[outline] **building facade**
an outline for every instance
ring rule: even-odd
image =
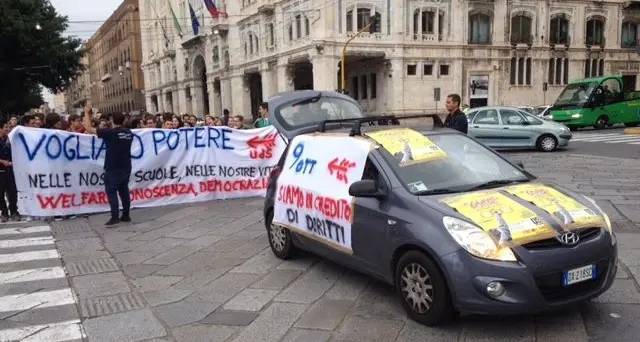
[[[345,87],[368,113],[418,113],[442,108],[447,93],[461,94],[465,103],[473,105],[539,105],[552,103],[567,83],[576,79],[607,74],[623,74],[626,87],[637,87],[640,57],[638,48],[640,1],[597,0],[593,1],[479,0],[217,0],[217,8],[229,14],[215,19],[206,12],[201,0],[190,0],[201,27],[197,35],[193,33],[187,0],[170,0],[182,30],[181,36],[173,26],[167,0],[149,0],[142,5],[143,68],[145,76],[147,109],[152,112],[165,111],[220,115],[224,108],[245,116],[256,115],[258,104],[278,92],[299,89],[335,90],[341,88],[341,61],[345,40],[352,38],[345,55]],[[372,15],[381,23],[377,32],[354,34],[367,24]]]
[[[81,65],[83,65],[85,69],[72,81],[68,89],[66,89],[64,95],[65,109],[69,111],[75,113],[74,108],[79,109],[83,108],[85,101],[90,101],[92,97],[91,94],[91,81],[90,76],[89,55],[85,54],[81,59]],[[56,95],[56,110],[58,98]],[[82,47],[86,49],[86,45]]]
[[[145,109],[144,92],[144,77],[140,66],[142,61],[140,27],[140,20],[138,0],[125,0],[86,43],[89,54],[89,70],[91,85],[91,96],[93,107],[104,113],[141,111]]]
[[[66,111],[66,94],[63,92],[59,92],[54,95],[54,108],[57,113],[65,113]]]

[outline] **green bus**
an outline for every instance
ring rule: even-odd
[[[624,85],[622,75],[609,75],[600,77],[575,80],[566,86],[550,109],[550,119],[563,124],[573,130],[584,127],[592,126],[599,129],[621,123],[628,127],[634,127],[640,124],[640,92],[627,89],[635,89],[635,84]]]

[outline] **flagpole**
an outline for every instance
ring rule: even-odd
[[[147,1],[151,6],[156,16],[157,23],[158,22],[159,22],[164,34],[165,38],[165,46],[168,50],[169,46],[169,37],[166,28],[160,17],[155,6],[151,0],[147,0]]]

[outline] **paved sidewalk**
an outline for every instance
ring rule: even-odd
[[[551,180],[595,198],[614,220],[620,244],[621,269],[612,289],[596,300],[573,310],[536,317],[464,317],[446,328],[427,328],[407,319],[390,288],[347,269],[309,255],[290,261],[278,260],[270,252],[261,213],[262,199],[230,200],[194,205],[135,210],[132,223],[113,229],[104,229],[105,215],[50,223],[69,279],[58,277],[59,283],[48,285],[49,280],[32,288],[16,287],[7,282],[9,271],[60,266],[54,263],[45,265],[29,262],[17,262],[14,255],[20,250],[4,249],[3,241],[18,241],[15,235],[2,235],[8,227],[0,231],[0,275],[2,296],[69,288],[69,283],[76,296],[62,305],[54,300],[39,300],[34,308],[25,308],[0,323],[0,340],[5,340],[7,330],[22,322],[25,336],[31,334],[28,326],[40,327],[41,332],[53,329],[56,322],[66,322],[66,329],[80,318],[84,329],[67,338],[54,336],[40,341],[57,341],[81,338],[83,333],[92,341],[263,341],[267,342],[378,341],[635,341],[640,331],[640,294],[637,282],[640,272],[640,219],[637,215],[640,207],[640,161],[574,156],[565,153],[535,154],[509,154],[524,162],[527,169],[547,180]],[[29,233],[46,241],[48,230],[41,226],[42,232]],[[52,250],[51,243],[29,248],[40,251]],[[8,311],[0,300],[0,314],[6,317]],[[69,315],[64,317],[67,304]]]

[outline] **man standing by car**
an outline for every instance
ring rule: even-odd
[[[446,109],[449,113],[445,119],[444,126],[450,128],[454,129],[466,134],[468,133],[468,122],[466,116],[460,109],[461,97],[457,93],[448,95],[445,103]]]
[[[130,129],[123,127],[125,119],[124,113],[116,112],[110,116],[110,128],[99,128],[96,130],[92,125],[92,111],[91,106],[85,106],[84,125],[86,134],[95,134],[105,142],[106,150],[104,165],[104,179],[105,189],[109,202],[111,213],[111,219],[104,225],[112,226],[121,222],[130,222],[130,206],[129,181],[132,169],[131,154],[131,148],[133,135]],[[123,204],[122,217],[119,217],[119,208],[118,195]]]

